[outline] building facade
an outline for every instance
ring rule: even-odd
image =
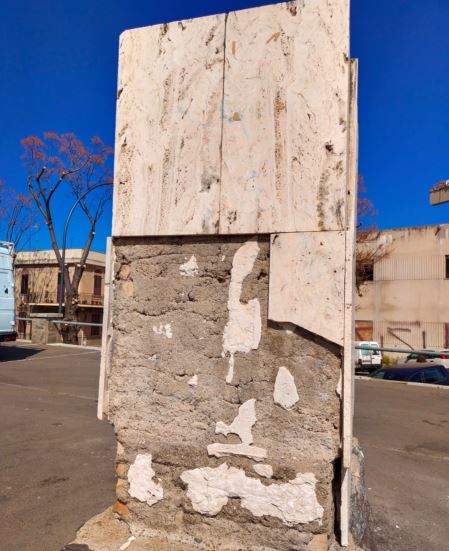
[[[37,251],[18,252],[15,263],[15,293],[17,317],[26,318],[38,313],[56,313],[58,309],[60,290],[60,269],[53,250],[37,250]],[[79,322],[101,323],[103,314],[104,277],[105,267],[105,254],[91,251],[88,256],[86,267],[81,279],[79,290]],[[82,249],[66,249],[66,263],[69,267],[69,271],[72,275],[75,266],[81,261]],[[18,321],[18,331],[19,337],[26,338],[30,336],[31,324],[24,321]],[[87,338],[99,338],[101,334],[101,327],[83,327],[83,335]]]
[[[365,243],[361,246],[379,247],[380,259],[374,262],[371,270],[367,270],[372,280],[364,283],[361,288],[356,309],[356,340],[373,340],[386,347],[413,348],[433,348],[440,349],[449,347],[449,224],[443,224],[381,231],[377,233],[372,243]]]

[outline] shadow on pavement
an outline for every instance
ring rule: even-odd
[[[0,344],[0,363],[5,362],[21,360],[26,359],[46,349],[42,348],[38,348],[15,345],[13,346]]]

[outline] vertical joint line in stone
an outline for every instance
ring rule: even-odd
[[[221,212],[221,193],[223,165],[223,146],[224,124],[225,92],[226,59],[227,26],[228,19],[229,13],[225,13],[224,20],[224,31],[223,54],[223,65],[222,88],[221,113],[221,123],[220,146],[220,157],[219,180],[220,189],[218,201],[218,229],[216,233],[220,235],[220,230],[221,222],[220,218]]]

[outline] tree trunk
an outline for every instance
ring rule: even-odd
[[[66,296],[63,321],[71,321],[69,322],[77,321],[77,312],[78,308],[77,304],[74,300],[74,297],[67,293]],[[78,344],[78,335],[79,327],[75,325],[69,324],[71,325],[61,325],[61,333],[64,343],[71,344]]]

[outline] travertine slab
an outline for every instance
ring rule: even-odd
[[[354,350],[353,346],[354,336],[354,302],[355,282],[356,204],[358,169],[358,114],[357,103],[358,81],[358,65],[356,60],[351,60],[349,127],[348,179],[346,209],[347,218],[346,225],[346,237],[345,260],[346,265],[345,276],[344,349],[342,387],[342,458],[340,520],[341,543],[345,546],[349,544],[351,501],[351,464],[353,440],[354,384]]]
[[[126,31],[121,37],[117,111],[116,158],[113,236],[124,236],[294,232],[343,229],[346,180],[348,89],[348,0],[314,1],[277,4],[215,16]]]
[[[218,228],[221,126],[225,16],[219,15],[126,31],[121,35],[117,111],[115,188],[113,226],[113,235],[171,235],[216,233]]]
[[[345,239],[345,233],[338,231],[325,231],[278,234],[271,237],[270,259],[269,319],[278,322],[286,322],[294,324],[338,344],[343,345],[344,319]]]
[[[347,0],[330,0],[279,4],[230,13],[227,21],[221,194],[220,233],[265,233],[343,229],[346,176],[348,89],[348,61],[349,9]]]

